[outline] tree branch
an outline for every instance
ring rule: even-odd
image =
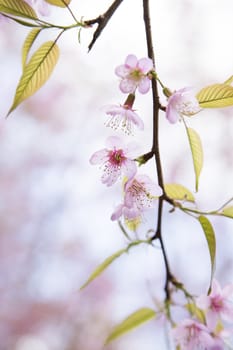
[[[85,25],[89,26],[94,24],[98,24],[97,28],[94,33],[93,36],[92,40],[88,47],[89,51],[91,50],[94,44],[98,38],[101,34],[103,29],[104,29],[108,22],[119,6],[123,1],[124,0],[115,0],[112,4],[104,14],[100,15],[96,18],[91,20],[84,21]]]
[[[160,158],[159,139],[159,110],[161,109],[161,105],[159,100],[157,81],[154,77],[152,80],[152,87],[153,109],[153,140],[151,152],[154,154],[155,158],[157,172],[158,182],[163,191],[163,196],[159,197],[158,209],[157,224],[157,228],[155,234],[150,240],[159,239],[161,247],[165,265],[166,273],[166,280],[164,289],[166,294],[166,300],[170,300],[169,282],[172,282],[173,278],[171,273],[162,237],[162,218],[163,202],[166,196],[164,188],[163,176],[161,162]],[[143,4],[144,18],[146,37],[147,45],[148,57],[152,59],[155,68],[155,61],[153,44],[150,17],[149,0],[143,0]]]

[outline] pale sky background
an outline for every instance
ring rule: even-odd
[[[5,23],[4,30],[0,32],[0,65],[2,101],[0,107],[2,140],[1,145],[1,161],[3,168],[19,170],[24,164],[31,151],[37,166],[30,168],[30,175],[20,174],[20,184],[32,203],[33,215],[43,217],[42,224],[25,219],[24,239],[36,233],[36,224],[45,226],[44,235],[40,239],[49,239],[46,235],[50,233],[51,246],[57,240],[68,245],[80,239],[92,264],[81,263],[78,270],[54,257],[48,264],[43,261],[33,283],[38,295],[46,300],[59,299],[83,283],[92,269],[106,257],[126,245],[116,223],[109,221],[115,207],[121,200],[121,189],[119,184],[109,189],[100,183],[101,170],[88,164],[91,154],[104,146],[105,138],[115,133],[103,125],[106,119],[100,108],[108,104],[124,102],[125,96],[119,91],[117,78],[114,73],[115,67],[124,62],[126,56],[131,53],[139,58],[147,56],[142,15],[142,0],[124,0],[89,54],[87,48],[94,30],[82,30],[80,45],[77,30],[66,33],[58,43],[61,53],[59,62],[49,82],[34,96],[14,111],[8,119],[4,118],[13,98],[15,88],[21,73],[20,50],[28,29]],[[152,23],[157,71],[162,81],[172,90],[192,85],[195,89],[214,83],[221,83],[233,74],[233,48],[232,44],[233,30],[233,0],[151,0]],[[204,168],[201,175],[199,192],[196,196],[198,205],[204,210],[217,209],[232,196],[233,159],[232,150],[233,126],[233,108],[222,110],[206,110],[186,122],[198,132],[202,140],[204,151]],[[146,247],[138,247],[120,259],[106,272],[106,276],[114,281],[115,288],[111,309],[112,324],[117,323],[136,309],[145,306],[153,307],[152,297],[161,298],[163,294],[164,270],[160,250]],[[178,212],[169,213],[170,206],[165,206],[163,224],[164,240],[173,273],[182,281],[193,294],[204,293],[208,286],[210,267],[206,243],[201,229],[194,219]],[[170,125],[161,113],[160,123],[161,129],[160,133],[161,154],[165,182],[178,182],[194,191],[194,178],[190,153],[183,124]],[[216,275],[222,283],[233,282],[232,259],[233,236],[231,219],[214,218],[210,220],[216,229],[217,249]],[[131,349],[160,350],[167,349],[162,327],[153,321],[117,341],[121,350]],[[136,131],[134,139],[140,142],[142,153],[149,151],[151,144],[151,95],[137,97],[135,105],[145,124],[145,132]],[[91,19],[105,11],[112,1],[73,0],[71,7],[78,18]],[[62,10],[53,8],[49,21],[70,23],[71,18]],[[147,217],[139,236],[143,237],[145,231],[151,228],[152,214]],[[153,176],[155,170],[152,160],[142,170]],[[57,347],[51,347],[43,341],[43,346],[30,350],[61,350]],[[41,40],[55,37],[55,31],[50,30]],[[6,215],[10,215],[8,205],[5,209]],[[18,350],[28,350],[23,344]],[[10,199],[6,196],[5,201],[10,203]]]

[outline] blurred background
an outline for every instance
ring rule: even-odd
[[[26,101],[6,119],[21,72],[21,47],[29,29],[0,18],[0,73],[1,77],[0,132],[0,350],[100,350],[112,326],[140,307],[154,307],[154,301],[163,301],[164,265],[160,249],[143,246],[138,246],[115,262],[105,273],[84,290],[79,289],[93,269],[108,256],[127,245],[117,224],[109,220],[115,207],[121,200],[121,183],[108,189],[100,183],[101,170],[89,164],[89,158],[97,150],[104,147],[105,138],[114,132],[104,126],[106,118],[101,108],[108,104],[123,103],[125,98],[118,88],[118,79],[114,73],[115,67],[123,63],[128,54],[133,53],[139,58],[147,56],[142,13],[142,1],[124,0],[90,53],[87,48],[95,28],[82,30],[79,44],[77,30],[65,33],[58,43],[61,51],[60,58],[51,78],[37,94]],[[210,84],[223,82],[233,74],[232,23],[233,0],[159,0],[151,2],[152,23],[157,71],[163,83],[173,90],[189,85],[197,89]],[[233,128],[233,107],[220,110],[206,110],[186,122],[198,132],[202,140],[204,151],[204,166],[196,199],[199,208],[205,210],[217,209],[232,196],[233,160],[232,150]],[[199,224],[191,217],[179,212],[169,213],[170,206],[164,208],[163,232],[166,249],[173,273],[195,295],[207,292],[210,275],[210,264],[206,241]],[[160,120],[160,135],[161,155],[165,182],[181,183],[193,192],[195,187],[191,156],[184,128],[181,123],[169,125],[162,112]],[[105,349],[140,350],[171,349],[163,319],[159,319],[148,323],[109,345]],[[233,282],[233,236],[231,219],[210,217],[216,233],[217,247],[216,276],[222,284]],[[150,150],[152,136],[151,95],[137,97],[135,105],[145,124],[145,130],[127,138],[139,142],[142,154]],[[104,12],[113,1],[73,0],[70,6],[78,18],[91,19]],[[72,19],[68,11],[50,6],[50,13],[46,20],[57,23],[72,24]],[[154,228],[156,218],[153,212],[147,214],[137,236],[144,239],[148,230]],[[155,178],[154,162],[151,161],[139,170]],[[38,43],[56,38],[56,30],[43,32]]]

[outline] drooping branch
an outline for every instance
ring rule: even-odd
[[[151,152],[155,157],[156,167],[157,171],[158,183],[163,191],[163,195],[159,199],[158,207],[157,224],[155,235],[151,238],[152,240],[157,239],[160,241],[161,248],[164,260],[166,272],[166,280],[164,289],[166,294],[166,300],[170,300],[169,282],[172,282],[173,277],[170,271],[168,260],[165,249],[162,236],[162,221],[163,201],[165,200],[166,196],[164,188],[163,175],[160,156],[159,139],[159,111],[161,108],[158,91],[157,81],[154,77],[152,80],[152,87],[153,109],[153,139]],[[155,59],[153,45],[150,16],[149,0],[143,0],[143,6],[144,18],[146,37],[148,57],[152,59],[155,68]]]
[[[88,47],[89,51],[91,50],[94,44],[98,38],[101,34],[103,29],[104,29],[108,22],[119,6],[123,1],[124,0],[115,0],[105,13],[101,15],[94,19],[85,21],[85,25],[90,26],[94,24],[97,24],[97,28],[94,33],[93,36],[92,40],[89,45]]]

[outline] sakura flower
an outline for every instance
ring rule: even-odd
[[[168,99],[168,104],[166,108],[166,117],[169,121],[171,123],[176,123],[178,120],[180,115],[192,116],[193,115],[199,112],[201,109],[197,100],[193,92],[193,88],[187,87],[174,92]]]
[[[118,206],[114,212],[111,217],[112,221],[117,220],[123,215],[125,219],[130,220],[137,218],[141,218],[142,213],[147,209],[155,207],[156,200],[161,194],[162,196],[162,191],[160,187],[153,182],[147,175],[137,175],[133,178],[128,180],[124,187],[124,199],[123,203]]]
[[[90,159],[90,163],[94,165],[97,164],[103,164],[104,171],[101,180],[103,184],[110,186],[114,184],[120,176],[122,174],[131,179],[136,173],[137,169],[136,164],[134,160],[133,154],[135,151],[135,143],[130,143],[125,147],[121,139],[116,136],[111,136],[106,141],[106,148],[100,150],[96,152],[92,155]]]
[[[115,74],[121,78],[120,86],[120,90],[124,93],[134,93],[137,87],[140,93],[144,94],[148,92],[150,88],[150,79],[148,74],[153,68],[153,61],[149,58],[142,58],[138,60],[135,55],[131,54],[127,56],[124,64],[119,66],[115,68]]]
[[[130,106],[126,105],[121,106],[115,105],[110,105],[106,110],[106,114],[111,116],[111,117],[107,123],[106,121],[106,126],[110,127],[116,130],[120,129],[126,133],[127,134],[132,134],[133,130],[133,126],[137,126],[139,130],[143,130],[144,128],[144,124],[142,120],[141,119]]]
[[[106,124],[106,126],[109,126],[116,130],[117,129],[121,128],[124,132],[128,134],[132,134],[132,131],[133,125],[137,126],[141,131],[144,127],[144,126],[143,122],[133,109],[134,99],[135,101],[135,95],[133,94],[129,94],[123,106],[115,105],[108,106],[105,110],[106,114],[112,116]]]
[[[212,287],[211,292],[208,296],[204,295],[200,296],[197,300],[197,306],[202,309],[206,311],[206,317],[207,325],[213,330],[214,330],[220,318],[227,321],[233,321],[233,305],[229,298],[233,293],[233,284],[225,286],[223,289],[215,278],[212,283]]]
[[[175,342],[177,346],[180,346],[180,350],[207,350],[211,349],[211,347],[215,345],[214,341],[210,334],[210,332],[206,326],[196,321],[189,319],[185,319],[176,327],[172,330],[172,334]]]

